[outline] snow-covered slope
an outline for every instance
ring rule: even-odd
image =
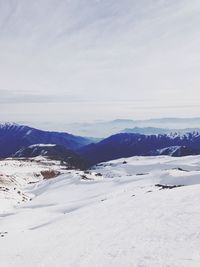
[[[0,215],[0,228],[1,233],[0,242],[0,253],[1,265],[5,267],[33,267],[60,267],[64,266],[81,267],[123,266],[130,267],[200,267],[200,234],[199,230],[200,212],[200,156],[177,158],[163,157],[136,157],[99,164],[87,173],[70,171],[56,178],[30,185],[26,189],[26,193],[36,196],[31,201],[19,206],[13,210]],[[169,185],[171,189],[164,190],[160,185]],[[174,188],[173,185],[186,185]]]
[[[14,205],[20,204],[29,200],[31,200],[34,195],[32,193],[26,192],[26,188],[28,185],[35,184],[44,179],[47,179],[51,177],[55,177],[61,174],[66,172],[65,166],[62,166],[59,161],[50,160],[46,158],[40,157],[35,158],[23,159],[12,159],[12,158],[0,161],[0,215],[7,211],[11,209]]]
[[[81,159],[81,157],[71,150],[67,149],[63,146],[62,145],[48,144],[36,144],[24,148],[24,147],[18,151],[12,156],[15,158],[32,158],[36,157],[41,156],[54,160],[58,160],[64,162],[67,168],[67,165],[69,169],[84,169],[86,164],[85,164],[83,159]]]
[[[162,149],[157,149],[159,150],[152,151],[152,155],[156,156],[157,155],[166,155],[174,157],[179,157],[191,155],[196,155],[198,154],[195,150],[185,146],[169,146],[171,147],[167,147]]]

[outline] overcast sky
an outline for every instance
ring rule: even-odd
[[[126,118],[135,119],[157,117],[200,117],[200,0],[194,0],[0,0],[0,121],[10,121],[43,122],[56,120],[61,122],[87,121],[103,119]]]

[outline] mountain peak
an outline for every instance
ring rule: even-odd
[[[3,140],[3,142],[0,142],[0,157],[8,157],[12,155],[20,149],[26,147],[33,145],[42,144],[55,144],[64,146],[66,149],[70,149],[75,150],[85,145],[92,143],[92,141],[88,138],[81,137],[72,135],[64,132],[58,132],[44,131],[26,126],[17,124],[9,123],[5,123],[0,125],[0,140]]]

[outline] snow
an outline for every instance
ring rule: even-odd
[[[42,157],[37,157],[33,159],[20,159],[16,160],[16,159],[9,158],[5,160],[0,160],[0,214],[4,213],[8,210],[11,210],[13,206],[21,203],[31,199],[32,197],[32,193],[26,192],[23,190],[27,185],[39,182],[39,181],[43,180],[42,171],[47,171],[52,170],[57,171],[64,172],[59,164],[59,162],[46,159]]]
[[[87,267],[117,266],[136,267],[200,267],[200,229],[199,225],[200,217],[200,156],[194,156],[179,158],[163,157],[135,157],[117,160],[100,164],[87,172],[82,172],[74,170],[64,170],[63,174],[53,179],[45,180],[40,179],[36,184],[24,184],[21,188],[24,193],[32,195],[32,200],[18,205],[6,212],[0,212],[0,252],[1,266],[18,267],[28,266],[41,267],[54,267],[58,266]],[[4,175],[14,175],[18,170],[18,182],[28,172],[41,168],[41,158],[33,167],[25,165],[16,168],[16,161],[7,161],[5,167],[1,161],[0,170],[4,169]],[[178,185],[186,185],[178,188],[163,190],[155,184]],[[54,162],[53,168],[60,168]]]
[[[29,148],[42,147],[54,147],[57,145],[55,144],[33,144],[35,145],[30,145]]]

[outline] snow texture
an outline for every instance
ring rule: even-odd
[[[68,171],[63,170],[63,174],[53,179],[44,180],[40,178],[37,183],[30,184],[26,182],[36,181],[33,175],[27,175],[41,170],[41,162],[24,163],[20,166],[17,160],[0,161],[0,170],[6,175],[15,177],[14,181],[24,194],[32,196],[32,200],[13,206],[13,199],[1,197],[0,216],[0,251],[1,267],[60,267],[64,266],[81,267],[100,267],[104,266],[115,267],[200,267],[200,261],[200,206],[200,156],[194,156],[178,158],[163,157],[132,157],[99,164],[88,172]],[[155,185],[168,185],[170,189],[165,190],[161,187]],[[53,168],[60,168],[54,163]]]

